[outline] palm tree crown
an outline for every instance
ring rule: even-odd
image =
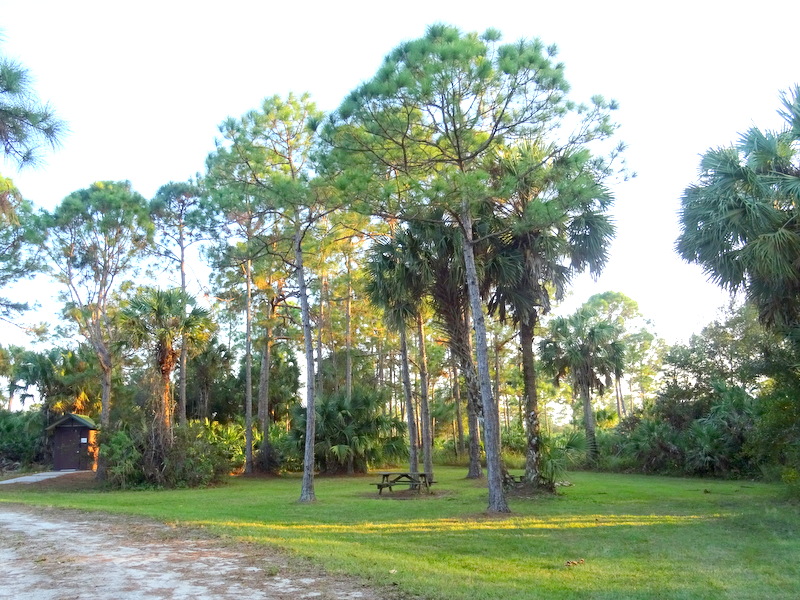
[[[602,393],[606,387],[612,385],[612,377],[621,377],[624,366],[624,346],[620,339],[623,332],[618,325],[601,319],[595,311],[586,307],[582,307],[575,313],[567,317],[557,317],[550,322],[548,329],[548,337],[541,342],[540,347],[542,361],[552,374],[557,385],[566,377],[570,377],[582,400],[584,412],[584,422],[587,438],[587,444],[591,457],[597,457],[594,416],[591,406],[591,393],[596,390]]]
[[[682,200],[681,221],[682,231],[675,247],[685,260],[699,264],[715,283],[732,291],[743,290],[759,308],[762,321],[779,328],[796,329],[800,323],[800,226],[798,215],[800,195],[800,86],[796,86],[790,94],[784,94],[782,115],[787,126],[777,133],[753,128],[743,134],[737,146],[708,150],[701,160],[699,184],[687,187]]]

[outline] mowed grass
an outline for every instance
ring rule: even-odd
[[[311,559],[334,572],[352,574],[409,595],[440,599],[753,599],[800,599],[800,507],[782,499],[780,487],[759,483],[587,473],[571,474],[572,485],[553,497],[510,498],[511,516],[486,515],[487,492],[482,484],[464,479],[464,469],[438,468],[434,495],[417,497],[395,491],[379,497],[373,484],[377,477],[317,478],[315,504],[299,504],[300,480],[294,476],[269,479],[232,478],[229,484],[214,489],[117,492],[37,490],[22,486],[0,486],[0,502],[16,502],[147,516],[167,522],[205,528],[216,534],[251,543],[275,545]],[[565,562],[585,561],[569,568]]]

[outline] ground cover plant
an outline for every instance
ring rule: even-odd
[[[388,586],[406,595],[441,599],[632,598],[698,599],[795,598],[800,594],[800,507],[783,499],[780,486],[752,482],[591,473],[570,475],[571,486],[561,487],[558,496],[510,497],[511,516],[488,516],[485,511],[487,490],[481,483],[464,479],[462,468],[437,468],[435,494],[416,496],[399,492],[376,494],[373,476],[319,478],[316,503],[304,504],[296,502],[297,477],[231,479],[230,484],[206,489],[101,492],[92,486],[82,490],[37,489],[27,486],[1,486],[0,501],[95,510],[98,522],[102,522],[102,511],[147,516],[179,525],[205,528],[210,533],[231,537],[236,542],[275,545],[316,561],[331,571],[362,576],[375,586]]]

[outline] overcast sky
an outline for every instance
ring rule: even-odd
[[[598,94],[619,100],[619,138],[628,144],[627,163],[639,176],[615,186],[616,203],[613,211],[618,229],[608,267],[597,283],[581,277],[564,309],[569,311],[595,293],[613,289],[629,295],[669,342],[685,340],[713,318],[728,296],[707,282],[698,268],[683,263],[673,251],[681,193],[696,177],[700,154],[710,147],[730,144],[748,127],[778,128],[779,93],[800,81],[795,26],[800,20],[800,2],[779,0],[763,5],[728,0],[660,3],[635,1],[505,1],[303,2],[238,1],[214,2],[161,2],[0,0],[0,28],[4,37],[0,52],[23,63],[33,74],[38,95],[50,102],[71,129],[61,149],[48,155],[43,168],[18,172],[8,163],[0,167],[37,206],[53,209],[67,194],[99,180],[128,180],[148,199],[164,182],[185,180],[202,170],[221,121],[228,116],[240,116],[267,96],[308,91],[323,111],[336,108],[347,92],[374,74],[383,57],[400,42],[423,35],[428,24],[445,21],[469,32],[498,28],[506,41],[536,37],[558,46],[576,101]]]

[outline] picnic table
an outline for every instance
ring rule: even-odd
[[[380,472],[381,481],[373,484],[377,486],[380,495],[385,487],[392,491],[393,486],[402,485],[408,485],[410,489],[420,492],[423,487],[430,492],[430,487],[434,482],[431,476],[424,472]]]

